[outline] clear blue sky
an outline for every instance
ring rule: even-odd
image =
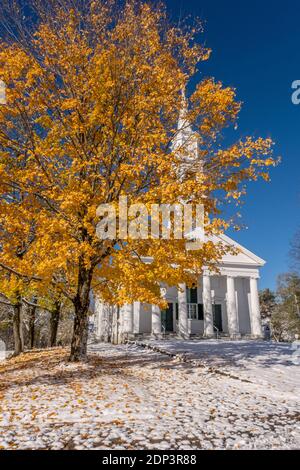
[[[211,59],[201,66],[199,77],[212,76],[237,89],[238,97],[244,103],[236,136],[248,134],[272,137],[276,143],[275,154],[282,156],[282,163],[271,172],[271,183],[258,182],[250,185],[246,201],[242,210],[243,222],[249,229],[228,234],[268,262],[261,272],[260,287],[275,288],[277,275],[287,270],[289,265],[288,255],[290,242],[300,222],[300,105],[296,106],[291,103],[291,85],[294,80],[300,80],[300,3],[294,0],[278,1],[263,0],[259,1],[223,0],[206,1],[192,0],[166,0],[168,12],[173,20],[190,15],[200,17],[204,22],[203,40],[212,50]]]

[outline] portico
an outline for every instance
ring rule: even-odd
[[[218,237],[224,243],[230,244],[237,250],[237,254],[226,254],[218,267],[218,272],[212,272],[207,268],[203,268],[203,273],[194,287],[190,289],[183,283],[176,287],[161,285],[161,297],[165,299],[168,306],[162,310],[156,305],[151,305],[139,302],[123,306],[120,311],[119,321],[122,332],[128,336],[132,336],[144,334],[159,338],[172,333],[184,339],[195,336],[209,338],[227,336],[234,339],[244,336],[258,338],[262,336],[258,289],[259,269],[265,262],[255,255],[226,236],[222,235]],[[99,312],[96,318],[98,337],[102,338],[108,335],[103,334],[104,325],[110,323],[105,321],[105,306],[97,307]]]

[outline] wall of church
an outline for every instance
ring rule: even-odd
[[[251,332],[250,317],[248,297],[248,293],[250,296],[250,280],[246,278],[236,278],[235,280],[237,303],[238,314],[239,326],[239,330],[241,334],[250,334]]]
[[[149,304],[137,302],[134,302],[134,316],[133,320],[134,324],[134,332],[135,334],[140,333],[151,333],[151,307]]]
[[[217,305],[221,305],[222,321],[222,333],[228,333],[228,324],[227,317],[226,298],[227,291],[226,276],[211,276],[211,282],[212,298],[213,302]]]
[[[141,303],[140,323],[140,332],[143,333],[151,333],[152,308],[150,304],[143,303],[142,305]]]

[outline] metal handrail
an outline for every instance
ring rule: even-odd
[[[219,329],[214,325],[213,324],[213,329],[216,330],[216,338],[218,341],[219,337]]]

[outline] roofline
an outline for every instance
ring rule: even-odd
[[[264,266],[266,263],[266,261],[258,256],[237,242],[226,235],[224,234],[215,235],[225,242],[232,245],[232,246],[236,247],[243,252],[248,256],[254,261],[256,262],[258,266]]]
[[[266,261],[255,254],[237,242],[226,235],[224,234],[215,234],[214,236],[224,242],[237,248],[251,259],[256,263],[255,265],[261,267],[265,265]],[[222,260],[217,264],[220,266],[227,264],[245,265],[247,263],[232,260],[229,262],[222,262]],[[153,258],[149,256],[142,257],[142,259],[147,263],[151,263],[153,259]]]

